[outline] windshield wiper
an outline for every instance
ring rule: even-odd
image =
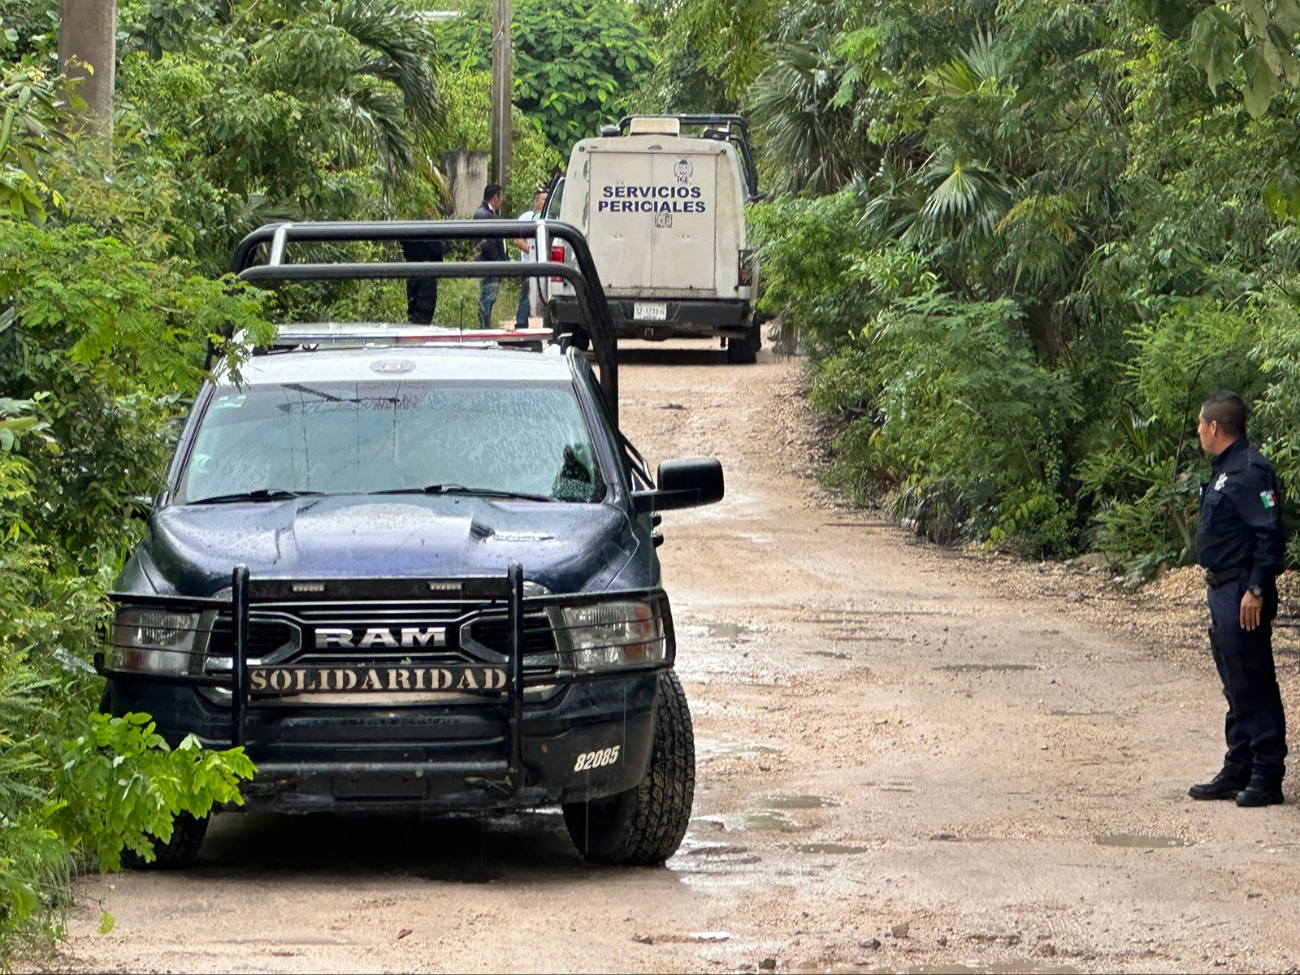
[[[472,495],[497,498],[525,500],[543,502],[553,502],[558,500],[550,496],[488,488],[474,488],[456,484],[434,484],[419,488],[392,489],[370,492],[368,493],[376,495],[419,494],[457,494]]]
[[[249,491],[209,497],[186,502],[190,504],[216,504],[252,501],[253,502],[278,501],[307,496],[322,496],[324,492],[314,491],[298,491],[282,489],[266,488]]]

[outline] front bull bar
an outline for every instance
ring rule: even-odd
[[[288,780],[319,775],[354,776],[381,774],[421,775],[433,772],[462,776],[467,783],[489,789],[508,799],[517,798],[527,782],[524,758],[525,691],[531,686],[577,684],[595,680],[662,673],[675,664],[675,644],[670,605],[661,587],[598,593],[553,594],[525,597],[522,565],[511,562],[505,575],[472,578],[473,596],[485,598],[485,608],[505,602],[508,635],[507,652],[508,671],[504,699],[506,715],[505,759],[497,762],[270,762],[258,764],[257,777],[265,781]],[[619,666],[610,670],[527,674],[523,649],[526,609],[553,606],[579,606],[647,598],[657,603],[663,649],[662,659],[648,664]],[[231,691],[230,747],[248,745],[249,687],[249,629],[252,579],[246,566],[238,565],[232,572],[230,599],[112,593],[108,597],[120,605],[194,611],[230,610],[233,640],[230,676],[205,673],[163,674],[110,666],[103,650],[94,655],[95,670],[105,678],[225,689]],[[207,651],[179,651],[162,647],[145,647],[150,652],[197,653],[205,660]],[[630,645],[615,643],[583,649],[599,650]],[[562,655],[551,629],[557,662]]]

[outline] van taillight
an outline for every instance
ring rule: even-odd
[[[551,263],[565,263],[565,246],[562,244],[553,244],[551,248],[550,259]],[[560,277],[552,277],[552,283],[563,283],[564,278]]]
[[[738,287],[745,287],[752,286],[753,282],[753,266],[754,256],[752,250],[739,250],[737,283]]]

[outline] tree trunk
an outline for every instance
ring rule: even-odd
[[[494,6],[492,44],[492,82],[491,159],[492,181],[504,187],[508,186],[512,157],[512,81],[513,77],[511,32],[512,8],[511,0],[495,0]]]
[[[58,51],[58,69],[72,79],[84,79],[75,91],[85,102],[85,121],[100,131],[104,138],[111,140],[115,81],[116,41],[116,0],[60,0]]]

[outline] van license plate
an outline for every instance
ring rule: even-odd
[[[642,321],[665,321],[667,316],[667,304],[663,302],[634,302],[633,320]]]

